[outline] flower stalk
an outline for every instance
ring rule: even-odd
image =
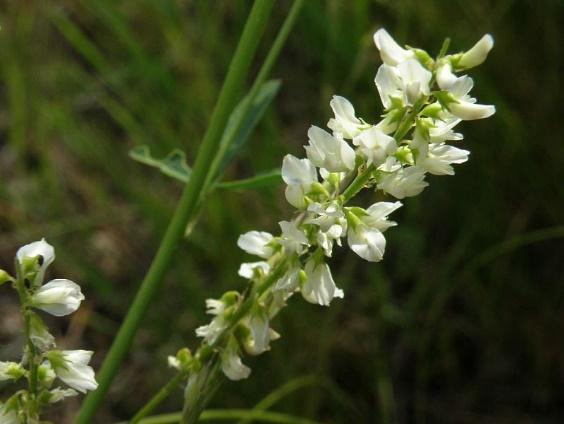
[[[41,413],[49,406],[66,398],[98,387],[93,370],[88,364],[93,352],[84,350],[66,351],[57,350],[55,340],[35,310],[41,310],[57,317],[68,315],[76,311],[84,298],[80,288],[76,283],[65,279],[55,279],[44,284],[45,269],[55,260],[54,248],[43,239],[21,247],[17,252],[15,262],[15,279],[2,269],[0,273],[7,277],[4,282],[9,281],[18,294],[22,319],[25,344],[20,362],[0,362],[0,381],[11,380],[15,382],[21,378],[27,379],[27,388],[19,390],[5,402],[0,402],[0,424],[33,424],[41,422]],[[61,382],[66,386],[55,386]]]
[[[281,235],[277,237],[265,232],[251,231],[239,237],[238,245],[247,252],[260,257],[261,261],[242,264],[238,274],[250,281],[244,293],[228,292],[219,299],[207,299],[208,312],[215,316],[209,324],[198,328],[196,334],[204,339],[189,365],[191,393],[206,393],[205,376],[201,370],[219,367],[229,379],[237,380],[249,377],[250,370],[241,360],[242,352],[253,355],[266,351],[279,336],[270,326],[270,321],[286,306],[286,301],[299,291],[306,301],[326,306],[335,298],[343,298],[343,292],[334,282],[324,258],[331,257],[334,244],[340,245],[345,236],[352,251],[370,262],[381,261],[387,244],[383,232],[396,224],[387,217],[401,206],[401,202],[377,202],[366,209],[356,206],[346,206],[362,189],[371,188],[397,199],[418,195],[427,186],[426,175],[454,175],[452,165],[466,162],[469,152],[445,143],[463,138],[452,130],[460,121],[484,118],[495,112],[494,106],[478,105],[468,94],[473,82],[467,75],[457,77],[452,71],[458,67],[459,55],[447,55],[448,40],[435,60],[422,49],[401,48],[385,30],[380,30],[373,36],[384,62],[378,71],[375,82],[385,109],[384,119],[374,126],[355,116],[354,108],[348,100],[336,95],[330,103],[335,115],[327,124],[333,133],[312,126],[308,132],[309,144],[305,146],[307,158],[302,160],[288,154],[283,160],[282,176],[286,185],[286,200],[298,210],[293,220],[280,222]],[[192,400],[184,407],[183,423],[194,423],[206,399]],[[483,61],[490,37],[478,47],[466,64]],[[198,405],[197,410],[190,409],[190,405]],[[353,150],[347,140],[357,147]]]

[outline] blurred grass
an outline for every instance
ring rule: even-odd
[[[386,261],[369,265],[344,249],[336,255],[333,268],[336,281],[346,290],[346,299],[326,310],[297,300],[273,325],[283,336],[268,354],[248,361],[254,370],[251,380],[225,385],[212,407],[250,408],[286,381],[311,372],[334,383],[352,400],[353,411],[313,385],[278,402],[277,410],[323,422],[561,422],[564,418],[564,299],[562,226],[564,203],[561,99],[563,2],[552,0],[531,3],[523,0],[429,1],[309,0],[272,76],[282,79],[281,92],[255,132],[244,155],[228,169],[226,179],[245,178],[280,165],[284,153],[302,154],[308,125],[323,125],[330,116],[328,101],[334,92],[349,97],[366,120],[376,120],[381,110],[372,82],[379,60],[370,35],[383,25],[399,40],[437,52],[445,35],[451,37],[453,50],[467,48],[485,32],[492,32],[497,43],[487,63],[475,71],[476,95],[484,103],[495,103],[498,111],[492,120],[463,124],[464,146],[472,151],[470,162],[457,168],[456,178],[431,178],[431,185],[419,198],[408,199],[396,219],[401,225],[389,231]],[[94,349],[99,364],[147,267],[180,192],[180,184],[127,158],[127,151],[144,143],[160,158],[174,148],[185,149],[189,162],[194,156],[250,3],[246,1],[121,0],[33,1],[7,0],[0,5],[0,210],[0,266],[9,268],[17,246],[43,236],[56,246],[58,259],[50,275],[70,277],[82,284],[88,300],[84,314],[52,323],[70,346]],[[168,378],[165,357],[184,345],[195,346],[194,328],[205,321],[203,300],[243,283],[236,275],[239,262],[247,258],[235,246],[237,234],[252,229],[276,230],[277,222],[289,215],[280,188],[266,187],[253,192],[220,191],[213,195],[198,226],[179,252],[173,266],[98,421],[104,423],[127,418]],[[4,287],[0,295],[0,356],[11,356],[19,343],[12,315],[13,301]],[[262,46],[262,58],[289,3],[281,0]],[[71,422],[76,403],[56,412],[58,422]],[[179,410],[180,392],[162,410]]]

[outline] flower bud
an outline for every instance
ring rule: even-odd
[[[23,246],[17,251],[16,258],[23,273],[24,277],[30,277],[34,285],[41,284],[46,268],[54,261],[55,257],[54,248],[43,239]]]
[[[9,281],[11,281],[14,279],[5,271],[0,269],[0,286]]]
[[[17,380],[23,376],[24,376],[26,372],[22,365],[18,363],[14,362],[0,362],[0,381],[13,380]]]
[[[455,65],[459,68],[471,68],[479,65],[485,61],[490,50],[493,48],[494,42],[493,38],[490,34],[486,34],[469,50],[462,54],[462,55]]]

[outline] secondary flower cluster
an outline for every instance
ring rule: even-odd
[[[343,291],[336,286],[326,259],[332,256],[334,244],[341,246],[344,238],[353,252],[372,263],[382,260],[386,246],[385,231],[396,224],[387,217],[403,205],[398,201],[379,201],[366,208],[347,204],[362,188],[372,188],[392,198],[401,199],[419,194],[427,185],[426,175],[454,175],[453,165],[467,161],[469,152],[446,143],[460,141],[464,137],[453,130],[460,121],[486,118],[495,112],[494,106],[476,104],[476,100],[468,95],[474,83],[469,76],[454,74],[482,63],[493,45],[492,36],[486,35],[469,51],[451,55],[440,54],[435,60],[422,49],[400,47],[385,30],[381,29],[374,34],[374,40],[384,62],[377,71],[375,84],[384,108],[383,120],[376,124],[371,124],[356,116],[354,106],[344,97],[334,96],[330,103],[334,116],[327,123],[328,131],[313,125],[308,132],[308,143],[305,147],[306,159],[287,155],[282,163],[282,179],[286,183],[285,198],[297,210],[293,220],[279,222],[281,233],[277,236],[261,231],[251,231],[239,237],[238,247],[261,260],[240,265],[239,275],[251,282],[246,293],[228,292],[219,299],[207,299],[207,311],[214,317],[209,324],[195,330],[205,343],[198,353],[214,351],[219,357],[222,371],[231,380],[247,378],[251,370],[241,362],[241,351],[254,356],[269,349],[270,342],[280,336],[270,328],[270,322],[292,295],[299,292],[307,302],[328,306],[334,298],[343,298]],[[170,364],[180,368],[180,358],[170,358]],[[194,366],[195,358],[189,357],[194,371],[202,365]]]
[[[43,284],[45,271],[55,258],[54,248],[43,239],[21,247],[16,253],[16,278],[10,276],[7,272],[0,270],[0,285],[11,282],[18,293],[20,299],[27,343],[24,348],[24,353],[20,362],[0,362],[0,381],[10,380],[14,382],[22,378],[28,379],[28,389],[19,391],[4,403],[0,402],[0,424],[14,424],[22,422],[37,422],[41,408],[48,405],[89,390],[94,390],[97,386],[93,370],[88,364],[93,352],[82,350],[57,350],[54,338],[35,310],[39,309],[58,317],[70,314],[78,309],[84,297],[79,286],[68,279],[55,279]],[[66,388],[56,386],[56,378],[66,384]]]

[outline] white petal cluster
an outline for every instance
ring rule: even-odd
[[[403,205],[398,201],[379,201],[365,209],[347,204],[357,192],[370,186],[385,196],[398,199],[419,195],[428,185],[427,175],[454,175],[453,165],[468,161],[469,151],[448,144],[464,139],[454,128],[462,121],[484,118],[496,112],[493,106],[477,104],[469,93],[473,86],[473,80],[466,75],[458,76],[454,73],[483,63],[493,44],[492,36],[486,36],[467,52],[438,57],[435,61],[424,50],[402,47],[383,28],[373,35],[383,62],[376,74],[375,82],[384,110],[381,122],[372,124],[359,117],[352,103],[342,96],[334,96],[329,103],[334,115],[327,123],[327,129],[312,125],[307,132],[306,158],[285,155],[282,165],[282,179],[286,185],[285,198],[297,210],[293,219],[279,222],[280,236],[260,231],[251,231],[239,236],[238,246],[247,253],[259,257],[259,261],[241,263],[238,274],[250,282],[249,297],[237,294],[236,299],[207,300],[208,312],[214,315],[213,321],[195,331],[210,345],[218,347],[223,372],[231,380],[247,378],[251,371],[243,362],[242,354],[258,355],[270,349],[270,343],[280,336],[270,327],[270,322],[294,294],[299,293],[307,302],[328,307],[335,298],[343,298],[344,292],[335,284],[327,259],[334,255],[334,247],[346,240],[352,251],[365,260],[375,262],[382,261],[386,248],[385,230],[397,224],[387,218]],[[245,314],[233,322],[234,313],[242,304],[246,304]]]

